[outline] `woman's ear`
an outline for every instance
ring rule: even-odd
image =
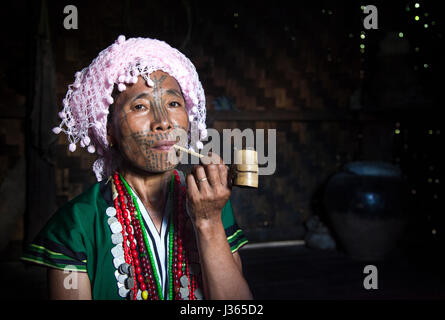
[[[109,116],[107,123],[107,140],[110,147],[111,147],[116,144],[115,143],[114,132],[112,122],[110,117]]]
[[[107,137],[109,147],[112,148],[114,145],[113,140]]]
[[[119,94],[118,88],[116,84],[114,84],[113,90],[111,95],[114,101],[109,107],[108,110],[109,112],[107,116],[107,140],[110,147],[117,144],[116,143],[116,131],[115,133],[113,129],[114,127],[113,123],[114,121],[114,115],[117,102],[117,101]]]
[[[116,144],[115,141],[115,133],[113,129],[113,122],[114,116],[113,118],[114,112],[114,103],[109,106],[109,112],[107,118],[107,140],[110,147],[111,147]]]
[[[112,147],[116,144],[115,141],[114,135],[113,126],[111,121],[107,121],[107,140],[110,147]]]

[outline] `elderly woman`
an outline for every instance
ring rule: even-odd
[[[187,177],[176,168],[179,155],[173,145],[178,142],[177,129],[188,133],[185,147],[196,150],[203,148],[200,139],[206,139],[205,112],[205,96],[194,66],[183,54],[162,41],[146,38],[126,38],[120,35],[116,42],[101,52],[88,67],[75,74],[75,82],[69,86],[60,114],[61,124],[52,130],[57,134],[64,131],[70,141],[69,150],[73,152],[78,144],[99,157],[92,167],[99,182],[57,211],[24,254],[21,259],[48,267],[48,282],[51,299],[141,299],[251,299],[251,293],[243,275],[238,249],[247,242],[242,231],[235,222],[230,201],[230,181],[227,168],[216,154],[210,155],[214,161],[207,165],[196,165]],[[193,136],[198,136],[198,141],[193,141]]]

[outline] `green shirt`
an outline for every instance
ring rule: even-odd
[[[50,219],[36,238],[27,248],[21,258],[24,261],[62,270],[71,270],[81,272],[87,272],[91,283],[92,299],[124,299],[119,296],[115,274],[116,268],[113,264],[113,258],[111,251],[114,245],[111,240],[111,231],[107,221],[106,209],[110,206],[114,207],[111,194],[111,184],[104,181],[95,184],[86,191],[59,209]],[[228,242],[233,253],[248,242],[242,231],[238,226],[234,218],[230,200],[228,200],[222,211],[221,216]]]

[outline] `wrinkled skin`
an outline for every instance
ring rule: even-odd
[[[168,151],[153,148],[158,141],[165,140],[176,141],[174,129],[181,129],[187,132],[189,124],[185,103],[179,85],[175,79],[163,71],[156,71],[150,74],[155,86],[148,87],[143,77],[139,77],[137,83],[127,86],[126,90],[118,94],[114,106],[112,121],[108,125],[108,139],[119,151],[126,165],[142,171],[155,173],[168,171],[174,168],[177,163],[170,161],[171,153],[176,153],[176,149],[172,148]]]

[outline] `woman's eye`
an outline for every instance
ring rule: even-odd
[[[133,107],[134,109],[139,111],[140,110],[144,110],[145,108],[145,106],[141,104],[137,104],[139,105],[136,105]]]
[[[170,101],[169,106],[174,107],[179,107],[180,105],[180,103],[173,101],[175,102],[171,102]]]

